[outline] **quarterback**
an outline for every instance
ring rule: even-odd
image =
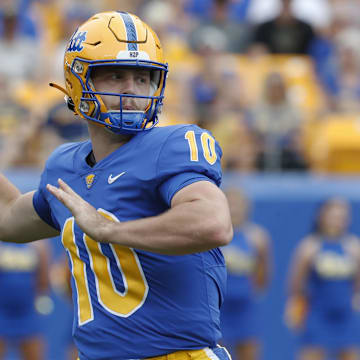
[[[88,123],[90,140],[79,143],[67,143],[56,149],[48,159],[37,190],[23,195],[4,177],[0,177],[0,239],[11,242],[27,242],[60,234],[68,256],[72,277],[74,311],[73,335],[81,360],[160,358],[187,359],[228,359],[227,351],[216,344],[220,337],[219,308],[223,300],[226,274],[223,256],[218,247],[228,244],[232,238],[232,229],[227,200],[219,187],[221,180],[221,149],[209,132],[192,125],[156,127],[163,101],[168,67],[164,60],[160,42],[152,29],[135,15],[122,12],[97,13],[78,28],[69,41],[64,58],[65,87],[50,84],[64,92],[69,108]]]

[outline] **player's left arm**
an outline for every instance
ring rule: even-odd
[[[161,215],[121,223],[108,220],[96,211],[96,209],[78,195],[63,181],[59,178],[59,187],[47,185],[48,190],[72,212],[76,222],[83,231],[93,239],[100,242],[118,244],[129,247],[163,254],[178,255],[205,251],[220,246],[224,246],[232,240],[233,232],[228,205],[225,195],[216,185],[209,181],[198,181],[182,188],[173,196],[170,209]]]

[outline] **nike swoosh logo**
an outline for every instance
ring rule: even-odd
[[[126,173],[125,171],[113,177],[111,173],[108,178],[108,183],[111,184],[115,181],[120,177]]]

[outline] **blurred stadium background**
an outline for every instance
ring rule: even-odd
[[[67,111],[60,93],[48,86],[49,81],[62,82],[62,60],[66,43],[77,26],[95,12],[110,10],[130,11],[142,17],[159,34],[170,70],[161,124],[194,123],[211,130],[223,148],[224,186],[231,185],[244,189],[253,203],[252,218],[267,229],[272,237],[275,262],[270,289],[263,299],[263,319],[262,332],[264,360],[287,360],[295,358],[296,339],[284,324],[283,317],[286,293],[286,276],[291,254],[298,241],[312,229],[315,212],[320,202],[332,195],[341,195],[350,201],[353,213],[351,231],[360,236],[360,188],[358,184],[360,171],[360,0],[129,0],[128,0],[0,0],[0,167],[22,191],[33,190],[37,185],[43,164],[50,152],[62,142],[81,140],[87,136],[86,124]],[[70,341],[71,323],[71,308],[58,283],[56,268],[63,253],[59,239],[51,239],[52,279],[51,302],[42,305],[43,327],[47,342],[47,360],[65,360],[65,350]],[[16,351],[10,350],[6,359],[18,359]]]

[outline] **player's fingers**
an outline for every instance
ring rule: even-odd
[[[63,203],[64,203],[64,199],[62,190],[48,183],[46,187],[49,192],[53,195],[60,201]]]
[[[70,195],[77,196],[75,197],[79,197],[79,195],[64,181],[60,178],[58,180],[59,186],[63,191]]]
[[[47,184],[47,188],[50,193],[52,194],[65,206],[73,213],[76,211],[76,207],[77,201],[70,195],[65,192],[61,189],[49,184]]]

